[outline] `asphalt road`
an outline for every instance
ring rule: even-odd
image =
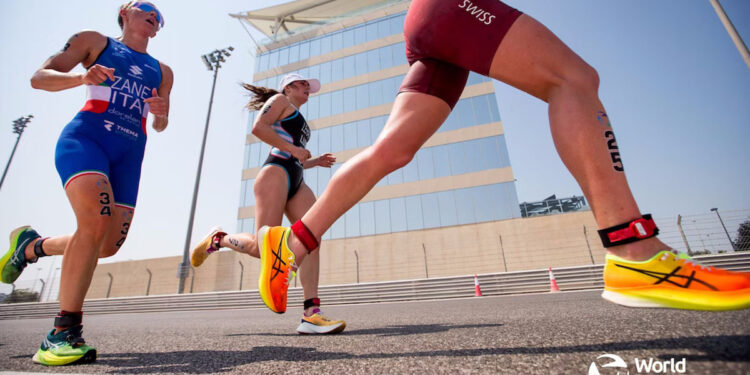
[[[643,367],[639,373],[635,363],[662,362],[651,367],[651,373],[726,374],[750,374],[750,310],[718,313],[618,307],[601,299],[597,291],[498,297],[485,297],[454,300],[323,307],[328,316],[348,321],[345,333],[331,336],[301,336],[295,333],[302,308],[292,308],[282,316],[263,309],[104,315],[85,317],[84,338],[100,352],[95,364],[50,368],[33,364],[30,358],[51,326],[51,319],[0,320],[0,373],[37,372],[117,374],[247,374],[270,373],[341,374],[435,374],[489,373],[495,374],[588,374],[593,361],[601,375],[649,373]],[[603,368],[612,360],[598,356],[614,353],[626,362],[628,369]]]

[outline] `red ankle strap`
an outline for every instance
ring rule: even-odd
[[[216,251],[218,251],[221,247],[220,242],[221,244],[221,240],[228,234],[225,232],[219,231],[213,235],[211,241],[211,250]]]
[[[652,218],[651,214],[646,214],[639,218],[622,224],[599,230],[599,235],[605,248],[622,245],[653,237],[659,234],[659,230]]]
[[[309,253],[315,250],[319,247],[319,242],[311,231],[306,226],[300,219],[292,225],[291,229],[294,234],[303,244]]]

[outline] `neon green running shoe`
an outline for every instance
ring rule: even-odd
[[[55,329],[52,329],[47,335],[40,348],[32,358],[33,362],[48,366],[56,366],[72,364],[80,364],[91,363],[96,360],[96,349],[87,345],[82,337],[82,325],[78,325],[67,329],[56,334],[54,334]]]
[[[10,235],[10,248],[0,259],[1,281],[7,284],[12,284],[18,278],[29,262],[26,258],[25,253],[25,247],[35,239],[41,236],[29,226],[22,226],[12,231]]]

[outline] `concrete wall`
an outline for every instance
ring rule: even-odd
[[[357,257],[359,257],[359,282],[367,282],[499,272],[591,264],[593,259],[595,263],[603,263],[605,252],[597,235],[594,217],[590,211],[507,220],[426,230],[325,241],[320,252],[320,285],[357,283]],[[97,267],[87,298],[105,298],[112,274],[110,297],[145,295],[148,282],[148,268],[152,273],[149,295],[176,293],[178,284],[177,269],[182,257],[171,257],[103,264]],[[190,273],[185,286],[185,292],[201,292],[239,290],[242,272],[242,289],[257,289],[259,261],[246,255],[224,250],[209,257],[203,265]],[[313,263],[307,260],[300,272]]]

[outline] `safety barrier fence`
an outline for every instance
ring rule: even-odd
[[[409,262],[390,262],[381,258],[376,252],[354,247],[336,253],[336,269],[321,273],[322,285],[336,285],[373,282],[398,279],[414,279],[457,276],[462,274],[508,272],[531,270],[546,266],[558,267],[602,263],[604,253],[599,245],[600,239],[594,226],[575,228],[514,231],[481,232],[484,239],[473,248],[473,256],[466,256],[459,251],[445,251],[424,243],[415,247],[402,247],[395,253],[409,253],[413,260]],[[672,248],[693,255],[750,250],[750,209],[744,209],[719,211],[655,219],[661,230],[659,238]],[[92,298],[113,297],[129,297],[173,294],[177,289],[175,271],[179,260],[175,258],[170,264],[144,262],[120,272],[104,272],[105,276],[91,283],[99,288],[89,291]],[[206,292],[235,291],[251,288],[255,285],[259,264],[255,258],[245,257],[235,261],[217,262],[216,268],[191,269],[186,283],[185,292],[190,294]],[[58,298],[61,257],[42,258],[39,263],[30,265],[13,285],[0,284],[0,300],[6,295],[13,295],[3,302],[54,301]],[[201,277],[206,271],[226,276],[220,279]],[[534,241],[535,237],[548,239],[543,241]],[[547,263],[539,264],[541,258]]]
[[[472,297],[475,291],[474,274],[465,276],[355,284],[322,286],[319,290],[319,297],[328,305],[430,300]],[[116,298],[86,300],[83,309],[87,315],[101,314],[230,309],[265,308],[256,290]],[[546,292],[550,291],[550,281],[547,269],[485,274],[478,275],[483,296],[490,296]],[[553,269],[559,289],[565,291],[599,289],[603,287],[602,275],[603,264],[558,268]],[[54,316],[59,308],[57,302],[0,304],[0,319],[45,318]],[[695,257],[700,264],[739,271],[750,271],[750,251],[725,254]],[[289,288],[288,306],[301,306],[303,296],[301,288]]]

